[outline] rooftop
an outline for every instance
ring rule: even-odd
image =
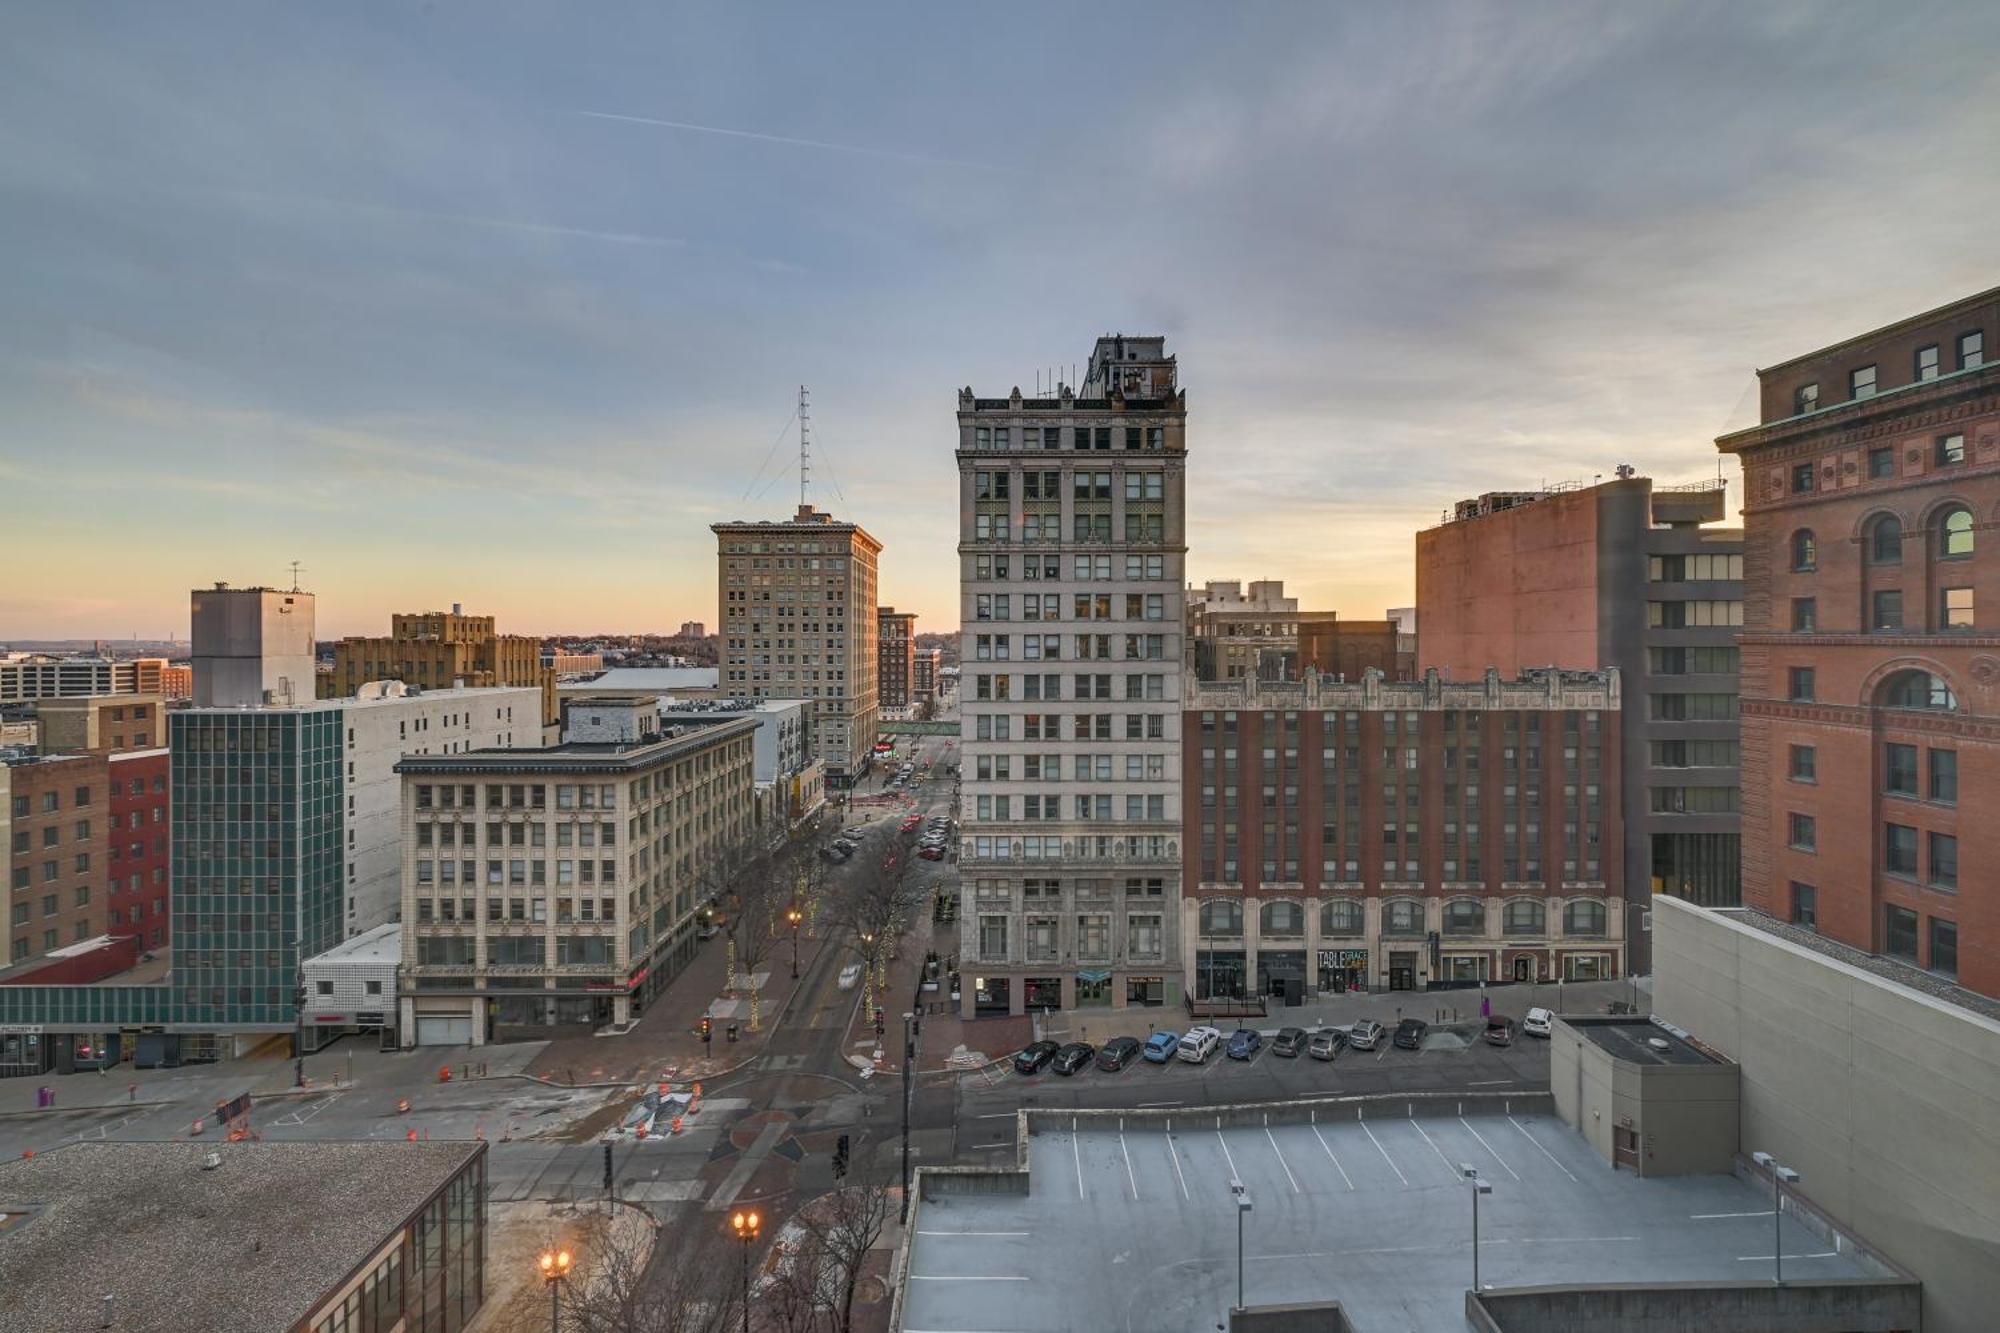
[[[1704,1065],[1726,1063],[1690,1041],[1682,1033],[1651,1018],[1640,1016],[1563,1016],[1561,1021],[1618,1059],[1633,1064],[1666,1065]]]
[[[1882,979],[1991,1020],[2000,1021],[2000,1000],[1970,991],[1937,974],[1862,950],[1788,923],[1752,908],[1716,908],[1707,910],[1752,929],[1845,964]]]
[[[105,1327],[122,1333],[164,1333],[178,1329],[217,1333],[269,1333],[299,1321],[485,1146],[477,1142],[158,1143],[79,1143],[0,1166],[0,1306],[0,1326],[12,1333],[62,1333]],[[211,1152],[221,1160],[214,1171],[201,1168]],[[110,1324],[98,1323],[107,1296]]]
[[[322,952],[306,962],[332,962],[399,963],[401,956],[401,923],[389,923],[378,926]]]
[[[612,668],[575,681],[564,682],[560,688],[563,693],[591,692],[640,693],[714,688],[719,680],[719,669],[715,667],[656,667],[652,668]]]
[[[360,688],[381,687],[379,691],[357,696],[312,700],[291,704],[212,706],[175,710],[177,715],[198,715],[257,713],[310,713],[403,705],[418,700],[461,700],[520,693],[538,696],[539,692],[535,686],[500,686],[427,688],[396,681],[364,682]]]
[[[544,747],[485,748],[453,754],[407,755],[394,766],[397,773],[417,774],[456,773],[589,772],[633,772],[712,744],[719,738],[753,733],[756,723],[750,718],[733,719],[700,719],[663,731],[659,737],[629,742],[566,742]]]

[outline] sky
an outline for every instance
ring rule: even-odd
[[[1753,369],[1999,283],[1989,249],[2000,198],[2000,6],[1843,3],[904,5],[179,4],[15,5],[0,50],[0,255],[0,639],[186,634],[188,589],[214,582],[288,584],[294,559],[318,597],[320,635],[386,633],[389,613],[462,603],[517,633],[648,632],[715,618],[713,521],[787,516],[797,501],[795,395],[811,387],[812,499],[883,540],[880,596],[938,629],[956,625],[955,391],[998,396],[1085,357],[1099,332],[1165,333],[1189,398],[1189,580],[1283,578],[1304,605],[1367,619],[1411,600],[1413,534],[1461,496],[1604,475],[1627,461],[1665,484],[1716,476],[1715,435],[1752,421]]]

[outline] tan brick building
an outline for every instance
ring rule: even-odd
[[[91,751],[116,751],[162,747],[166,744],[165,698],[161,695],[121,694],[46,700],[36,707],[40,723],[40,747],[44,753],[65,753]]]
[[[494,617],[462,614],[455,605],[451,612],[433,611],[392,615],[392,633],[387,637],[348,637],[336,643],[333,673],[319,677],[319,698],[352,698],[364,682],[393,679],[428,689],[446,689],[454,687],[533,686],[543,691],[543,727],[554,727],[559,721],[554,672],[543,665],[540,640],[529,636],[496,634]]]

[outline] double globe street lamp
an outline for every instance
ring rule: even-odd
[[[572,1265],[572,1254],[566,1249],[552,1248],[539,1255],[538,1266],[551,1295],[551,1333],[559,1333],[559,1303],[562,1284],[570,1272]]]

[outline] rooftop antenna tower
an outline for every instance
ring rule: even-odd
[[[295,559],[288,563],[292,574],[292,584],[291,591],[296,592],[302,591],[300,584],[300,576],[304,567],[300,561]]]
[[[806,386],[801,385],[799,391],[798,419],[800,462],[800,508],[802,512],[807,505],[807,491],[810,465],[809,460],[809,426],[808,391]]]

